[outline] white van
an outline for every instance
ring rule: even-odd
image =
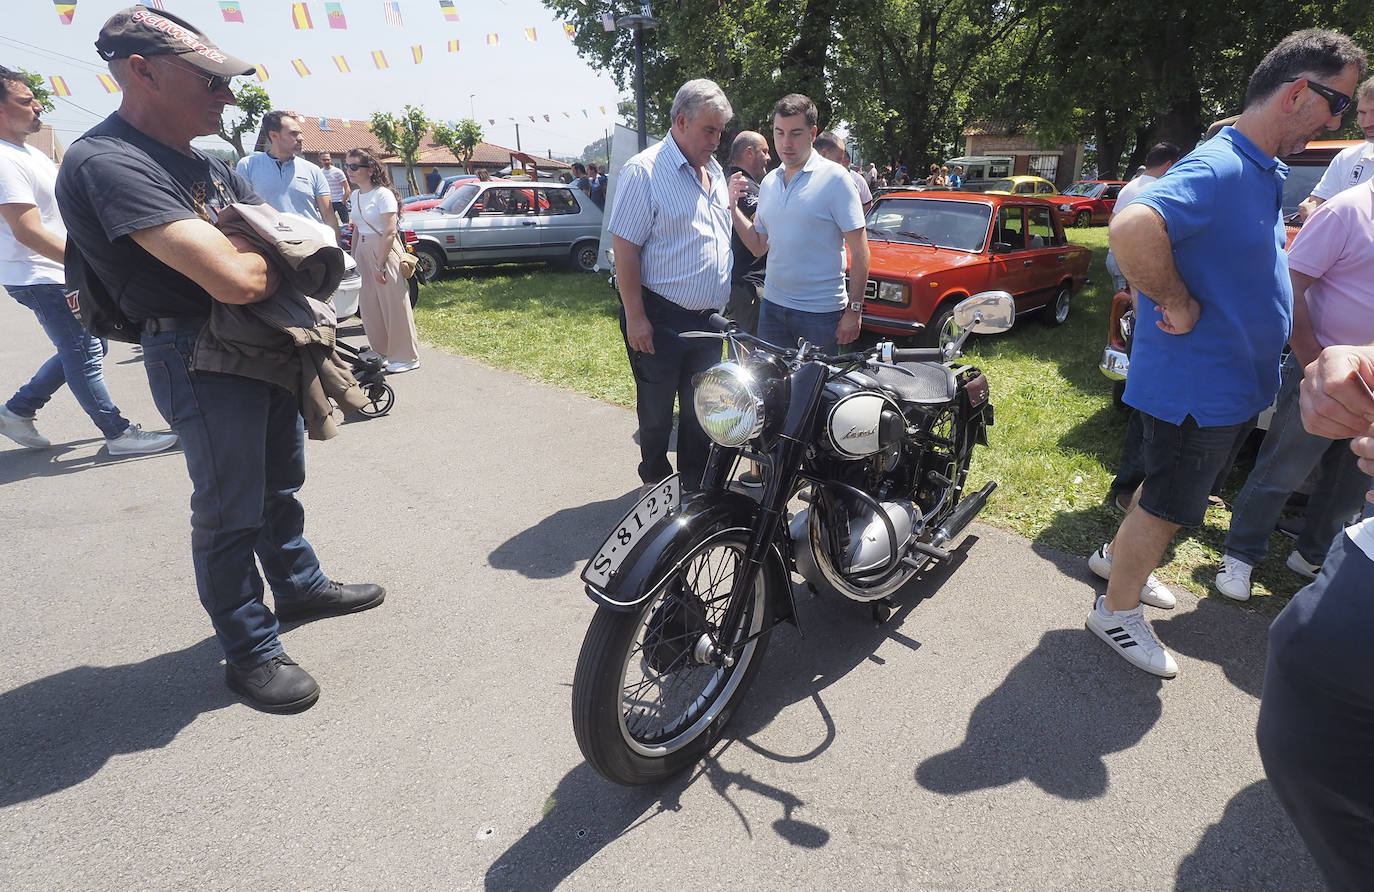
[[[974,180],[1000,179],[1011,175],[1013,158],[1001,156],[968,156],[949,159],[942,164],[949,169],[951,174],[955,173],[956,166],[962,166],[964,170],[962,175],[965,181]]]

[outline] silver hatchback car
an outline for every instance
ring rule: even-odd
[[[438,206],[425,211],[404,214],[400,229],[418,257],[417,276],[429,283],[449,267],[516,262],[566,262],[576,269],[590,272],[596,264],[603,217],[602,211],[579,191],[567,185],[498,180],[465,182],[455,186]]]

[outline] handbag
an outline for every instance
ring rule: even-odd
[[[401,276],[402,280],[409,280],[415,276],[418,260],[416,256],[407,250],[402,242],[398,231],[392,245],[392,251],[398,254]],[[382,234],[364,218],[359,207],[354,214],[359,221],[375,234],[379,236]]]

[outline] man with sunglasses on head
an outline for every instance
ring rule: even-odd
[[[191,24],[171,14],[135,5],[113,15],[102,28],[95,45],[122,91],[120,109],[74,142],[56,179],[58,201],[68,232],[69,265],[74,251],[131,320],[144,326],[141,342],[154,403],[181,439],[191,481],[191,551],[198,591],[225,654],[227,685],[260,709],[281,713],[306,709],[319,699],[318,683],[286,655],[278,638],[278,623],[361,611],[381,604],[385,591],[375,584],[341,585],[326,577],[303,534],[304,512],[295,495],[305,480],[303,423],[296,394],[258,378],[192,369],[192,354],[215,301],[242,306],[264,300],[275,292],[279,279],[270,261],[246,239],[225,235],[213,225],[219,211],[234,202],[261,204],[251,187],[222,161],[191,147],[192,138],[218,132],[224,107],[235,101],[228,80],[253,71],[250,65],[219,50]],[[267,609],[255,556],[272,590],[277,612]]]
[[[1241,117],[1181,160],[1112,218],[1109,235],[1117,263],[1137,294],[1137,322],[1124,401],[1138,411],[1145,443],[1140,460],[1144,475],[1115,537],[1089,557],[1089,569],[1107,581],[1107,592],[1090,611],[1085,625],[1118,655],[1136,667],[1161,677],[1174,677],[1178,667],[1143,617],[1141,603],[1171,609],[1177,599],[1153,574],[1178,528],[1201,525],[1213,482],[1279,389],[1279,359],[1291,329],[1292,294],[1279,207],[1287,168],[1275,157],[1302,149],[1309,140],[1341,125],[1341,114],[1366,65],[1365,53],[1346,36],[1331,31],[1305,30],[1289,35],[1263,59],[1250,78]]]
[[[338,239],[339,229],[329,180],[320,168],[299,155],[303,147],[303,130],[300,122],[292,113],[274,109],[263,116],[258,143],[263,149],[239,159],[236,170],[268,204],[280,211],[302,215],[329,224]]]

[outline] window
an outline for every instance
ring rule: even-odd
[[[1037,194],[1049,195],[1050,194],[1056,194],[1053,184],[1048,182],[1044,183],[1036,183],[1036,190]]]
[[[1052,182],[1056,180],[1059,160],[1059,155],[1030,155],[1028,163],[1029,173],[1041,177]]]
[[[539,189],[540,206],[544,213],[550,215],[575,214],[579,212],[580,208],[571,190],[567,189]]]
[[[1031,248],[1050,247],[1056,247],[1061,243],[1057,237],[1051,217],[1051,209],[1046,207],[1028,208],[1029,225],[1027,231]]]
[[[994,234],[994,242],[1000,242],[1010,245],[1013,251],[1023,249],[1025,245],[1024,234],[1025,228],[1024,207],[1004,207],[999,211],[996,230]]]
[[[1106,187],[1101,196],[1101,200],[1116,200],[1122,188],[1122,185],[1111,184]]]

